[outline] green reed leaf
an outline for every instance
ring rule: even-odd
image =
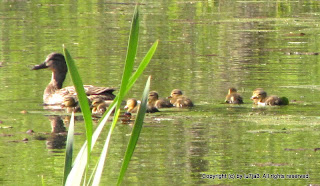
[[[127,86],[127,90],[130,90],[136,81],[140,76],[143,72],[151,60],[157,48],[158,44],[158,39],[152,46],[147,53],[141,62],[139,66],[133,75],[130,77],[129,82]]]
[[[75,88],[83,116],[85,122],[86,130],[87,145],[89,150],[87,152],[87,162],[90,162],[90,156],[92,139],[92,135],[93,127],[92,122],[91,111],[89,106],[88,99],[83,86],[82,80],[79,74],[76,66],[75,63],[67,49],[63,46],[63,50],[65,58],[71,78]]]
[[[149,77],[146,84],[141,101],[140,107],[138,111],[134,125],[129,142],[127,148],[122,165],[118,179],[117,185],[120,185],[122,181],[124,176],[127,169],[132,156],[138,140],[142,127],[146,111],[147,108],[148,96],[150,89],[150,84],[151,76],[149,76]]]
[[[121,83],[120,90],[118,95],[119,97],[119,101],[117,105],[117,108],[119,108],[121,103],[121,101],[123,98],[127,89],[127,85],[133,70],[134,63],[137,51],[139,34],[139,15],[138,6],[136,6],[132,20],[131,28],[130,33],[128,44],[126,59],[124,70]]]
[[[74,112],[72,112],[71,118],[68,131],[66,146],[65,162],[64,173],[63,185],[65,185],[67,178],[72,168],[72,162],[73,150],[74,132]]]

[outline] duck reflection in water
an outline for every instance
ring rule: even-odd
[[[61,116],[50,116],[48,117],[51,123],[51,126],[52,128],[50,136],[48,137],[46,141],[46,145],[48,149],[64,149],[66,144],[67,134],[65,126]]]

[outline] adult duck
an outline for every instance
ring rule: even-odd
[[[281,98],[277,96],[273,95],[271,96],[267,96],[266,90],[265,92],[262,88],[258,88],[253,91],[253,94],[251,98],[254,102],[254,104],[265,106],[266,105],[274,106],[277,105],[288,105],[288,99],[285,97],[281,97]]]
[[[45,90],[44,89],[43,100],[44,104],[49,105],[61,105],[64,101],[64,97],[76,97],[76,92],[74,87],[70,86],[63,88],[62,87],[64,81],[68,70],[65,59],[63,55],[59,53],[52,53],[47,56],[46,60],[42,64],[34,66],[31,70],[36,70],[48,68],[52,71],[52,77],[50,82],[47,86]],[[96,97],[97,96],[105,100],[111,100],[115,98],[115,95],[113,94],[114,88],[102,87],[97,87],[90,85],[84,85],[85,93],[86,91],[87,96],[92,96]]]
[[[226,97],[225,102],[231,104],[241,104],[243,103],[243,99],[240,94],[237,93],[237,89],[233,88],[229,88],[228,93],[228,95]]]
[[[192,107],[194,106],[192,101],[188,97],[184,96],[181,90],[179,89],[174,89],[173,91],[172,89],[171,95],[167,98],[170,99],[170,103],[175,107]]]

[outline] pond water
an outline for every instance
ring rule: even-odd
[[[151,89],[158,91],[161,97],[167,97],[173,88],[179,88],[194,101],[196,106],[191,109],[165,109],[159,113],[147,115],[138,144],[124,181],[124,185],[187,185],[214,185],[218,184],[229,185],[256,184],[267,185],[284,184],[297,185],[320,184],[319,166],[320,160],[319,147],[320,114],[319,84],[320,66],[319,61],[320,1],[245,1],[213,1],[209,0],[185,1],[174,1],[152,0],[140,4],[141,22],[138,61],[158,38],[160,42],[154,57],[146,70],[127,97],[140,98],[148,75],[152,75]],[[42,62],[50,52],[62,52],[62,43],[66,46],[75,59],[84,83],[100,86],[119,87],[125,56],[128,36],[134,5],[131,1],[107,1],[79,2],[75,0],[65,1],[42,1],[6,0],[0,2],[0,103],[0,185],[41,185],[42,177],[47,186],[61,184],[63,173],[65,136],[52,133],[67,130],[68,117],[64,113],[45,111],[42,106],[42,94],[51,76],[49,71],[30,71],[31,67]],[[131,126],[118,124],[114,132],[101,185],[115,184],[131,130]],[[270,94],[289,97],[290,105],[279,107],[254,107],[250,99],[253,90],[261,86]],[[229,87],[236,87],[244,98],[245,104],[239,106],[222,104]],[[85,139],[85,131],[83,121],[76,121],[76,153]],[[307,175],[307,178],[289,179],[286,175]],[[209,179],[210,175],[221,175],[220,179]],[[72,84],[69,75],[63,86]],[[30,135],[25,132],[31,128],[36,134]],[[99,155],[95,152],[93,160]],[[97,146],[102,147],[102,140]]]

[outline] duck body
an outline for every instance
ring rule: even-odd
[[[243,99],[240,94],[238,94],[236,89],[234,88],[230,88],[228,91],[228,95],[226,97],[225,102],[231,104],[243,104]]]
[[[148,96],[148,104],[150,107],[154,107],[158,109],[161,108],[168,108],[173,107],[173,106],[168,99],[159,99],[159,96],[157,92],[155,91],[151,91]]]
[[[170,99],[170,103],[175,107],[183,108],[188,107],[193,107],[194,105],[192,101],[187,97],[183,95],[181,90],[179,89],[174,89],[173,91],[172,89],[171,95],[167,98]]]
[[[267,94],[262,88],[258,88],[253,91],[253,94],[251,98],[254,102],[254,104],[260,105],[262,106],[271,105],[269,106],[282,105],[288,105],[288,99],[285,97],[281,97],[281,98],[275,95],[269,96],[267,96]]]
[[[76,97],[76,91],[74,87],[70,86],[63,88],[62,87],[64,81],[67,73],[67,67],[65,59],[63,55],[59,53],[50,53],[47,57],[44,63],[34,66],[31,70],[36,70],[48,68],[52,71],[52,77],[50,82],[47,86],[45,90],[44,89],[43,100],[44,104],[49,105],[59,105],[63,104],[65,97]],[[114,88],[102,87],[97,87],[90,85],[84,85],[85,93],[86,91],[87,96],[98,96],[106,100],[111,100],[115,98],[115,95],[113,94]]]

